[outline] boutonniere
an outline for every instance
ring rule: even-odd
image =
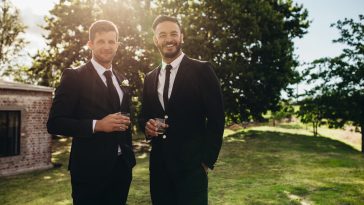
[[[123,80],[120,86],[121,88],[125,87],[124,88],[131,86],[129,84],[129,81],[126,79],[124,80]]]

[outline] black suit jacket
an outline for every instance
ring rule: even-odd
[[[59,87],[56,90],[47,125],[48,133],[73,137],[69,163],[69,168],[73,176],[86,179],[105,176],[111,171],[117,160],[118,143],[123,151],[123,156],[130,168],[135,165],[135,158],[132,149],[132,141],[130,128],[124,132],[117,132],[107,133],[101,132],[93,133],[92,126],[92,121],[101,119],[109,114],[114,113],[111,102],[109,98],[107,88],[98,75],[91,62],[86,63],[88,64],[83,65],[76,69],[66,69],[63,73]],[[130,112],[130,95],[127,89],[122,88],[124,95],[120,111]],[[113,71],[119,81],[124,80],[124,77]]]
[[[142,109],[140,117],[140,124],[143,130],[147,121],[152,118],[162,117],[167,113],[169,127],[166,132],[166,139],[159,138],[152,138],[152,149],[150,159],[151,170],[155,166],[161,165],[161,161],[165,161],[168,169],[175,172],[191,169],[204,163],[212,169],[217,159],[221,147],[224,127],[224,114],[222,94],[218,80],[211,65],[207,62],[198,61],[184,56],[177,73],[168,105],[168,110],[164,111],[158,97],[157,90],[160,67],[155,69],[146,75],[144,85],[142,105]]]

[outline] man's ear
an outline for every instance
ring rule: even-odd
[[[93,48],[93,43],[90,39],[87,43],[88,48],[92,50]]]
[[[157,45],[158,47],[158,41],[155,35],[153,35],[153,41],[156,47]]]
[[[184,43],[184,39],[183,41],[184,36],[182,32],[181,35],[181,43]]]

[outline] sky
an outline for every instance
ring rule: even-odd
[[[358,14],[364,14],[364,0],[294,0],[295,3],[302,4],[309,11],[309,20],[313,20],[306,35],[301,39],[295,39],[296,54],[298,54],[301,62],[309,62],[318,58],[327,56],[328,57],[332,57],[338,55],[343,47],[332,43],[332,40],[339,38],[339,33],[337,29],[329,25],[345,18],[352,18],[358,20]]]
[[[346,18],[352,18],[357,20],[359,14],[364,14],[364,0],[292,0],[296,3],[301,4],[309,11],[309,18],[312,22],[308,30],[308,32],[303,38],[294,40],[295,44],[295,53],[301,63],[309,62],[322,57],[332,57],[338,55],[343,47],[332,43],[333,40],[339,37],[339,33],[335,28],[331,28],[330,25],[338,20]],[[35,54],[37,50],[45,47],[45,42],[42,36],[45,32],[38,26],[44,23],[43,18],[45,15],[49,15],[49,11],[58,0],[10,0],[16,7],[20,9],[23,21],[28,27],[25,37],[30,43],[26,49],[27,49],[30,54]],[[302,91],[308,86],[303,84],[299,86]],[[29,63],[31,62],[29,57],[29,59],[23,61]]]
[[[335,39],[339,38],[339,31],[334,27],[330,27],[331,24],[346,18],[351,18],[357,20],[359,19],[359,14],[364,14],[364,0],[292,0],[296,3],[301,4],[308,10],[309,16],[308,18],[311,22],[308,32],[303,38],[294,40],[295,44],[295,53],[298,57],[299,63],[308,63],[323,57],[333,57],[339,55],[344,47],[344,45],[331,42]],[[314,84],[309,85],[303,82],[301,84],[291,86],[296,88],[296,94],[303,94],[308,90],[314,86]],[[282,94],[285,98],[286,96],[284,92]],[[298,69],[302,70],[303,66]]]
[[[21,17],[24,24],[28,27],[26,31],[25,37],[29,44],[26,48],[28,52],[32,55],[36,53],[38,49],[43,49],[46,45],[44,38],[41,35],[46,33],[39,26],[45,24],[44,20],[44,16],[49,14],[49,9],[50,11],[58,0],[10,0],[20,11]],[[29,57],[25,62],[31,62]]]

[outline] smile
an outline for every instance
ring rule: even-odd
[[[170,48],[175,46],[174,45],[174,44],[169,44],[164,47]]]

